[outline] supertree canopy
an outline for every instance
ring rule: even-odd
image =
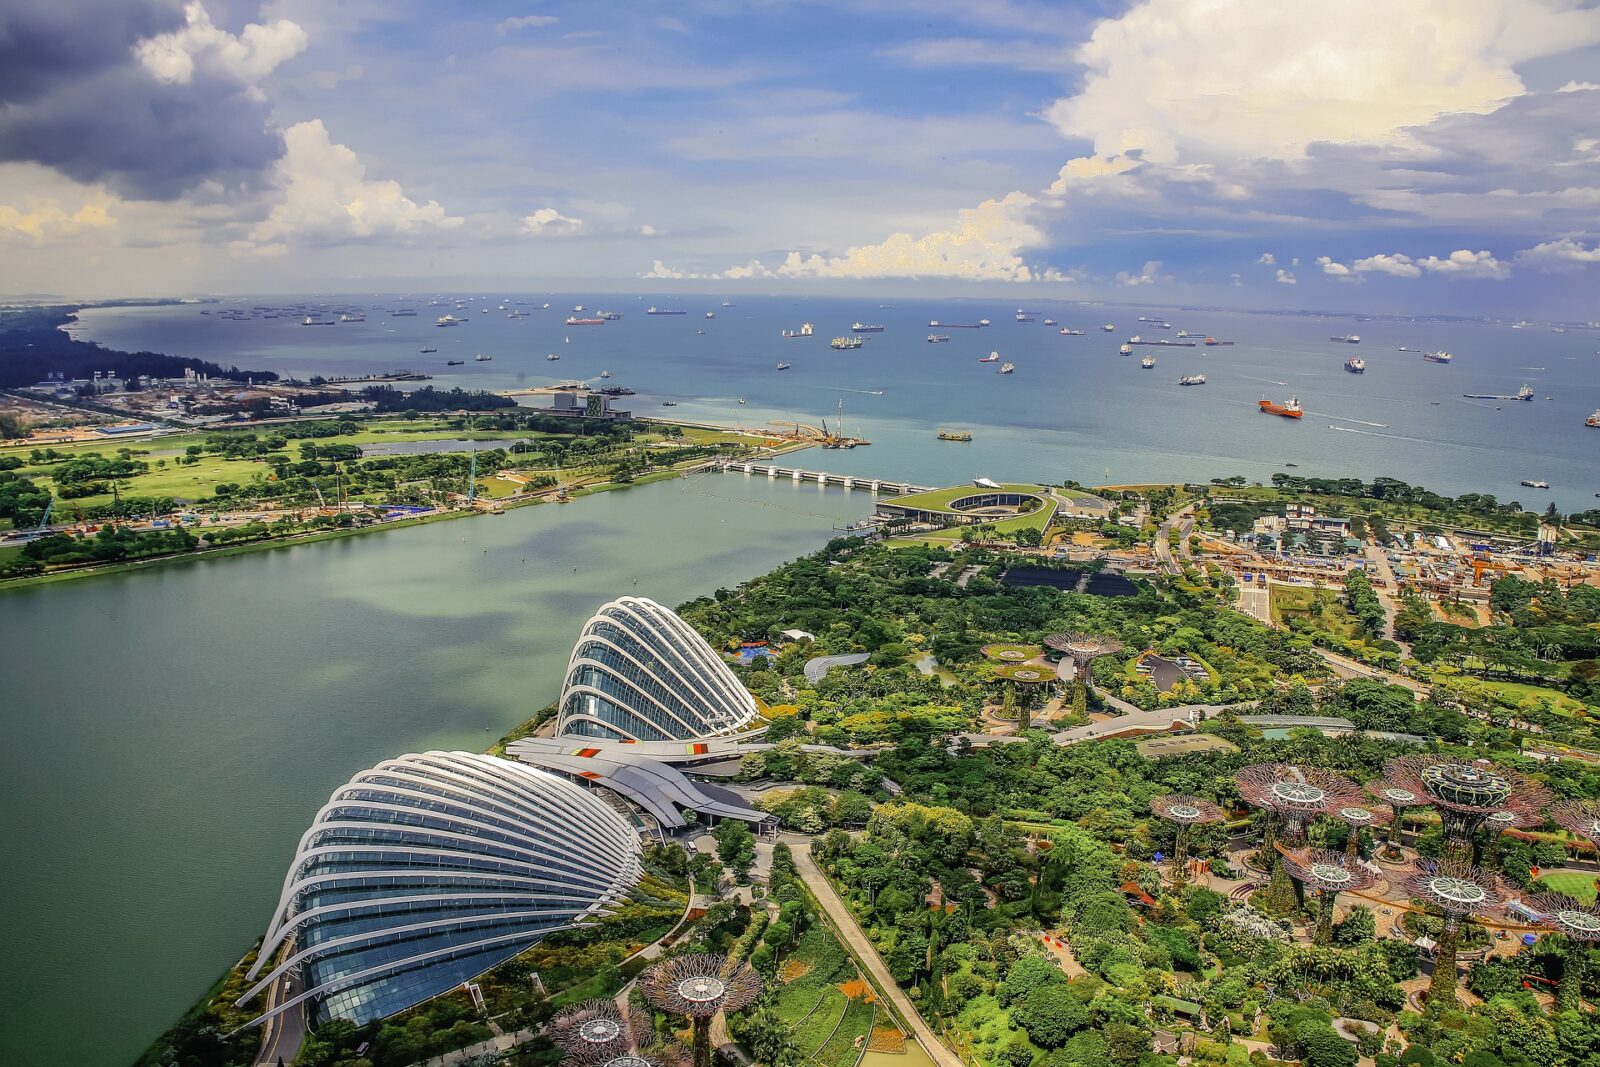
[[[550,1037],[569,1055],[582,1058],[585,1062],[606,1061],[632,1053],[648,1042],[651,1027],[648,1018],[637,1012],[621,1010],[615,1000],[602,998],[584,1001],[570,1006],[557,1013],[549,1023]]]
[[[1457,985],[1457,951],[1462,920],[1489,913],[1501,906],[1502,898],[1493,878],[1469,862],[1447,858],[1438,862],[1421,865],[1405,880],[1404,885],[1410,895],[1433,905],[1443,912],[1444,924],[1435,952],[1435,966],[1428,997],[1428,1010],[1434,1012],[1454,1005]]]
[[[1329,813],[1349,827],[1346,846],[1346,857],[1352,864],[1359,856],[1360,830],[1389,823],[1393,816],[1388,806],[1364,803],[1340,806]]]
[[[1424,797],[1404,786],[1380,779],[1366,784],[1364,788],[1368,794],[1384,803],[1393,814],[1387,829],[1386,853],[1392,858],[1401,854],[1399,850],[1401,825],[1405,811],[1410,808],[1424,805],[1428,802]]]
[[[1447,852],[1459,859],[1471,860],[1473,836],[1488,817],[1498,812],[1511,812],[1521,817],[1536,818],[1551,799],[1547,789],[1523,775],[1485,762],[1468,762],[1441,756],[1416,755],[1387,760],[1384,770],[1386,782],[1421,797],[1438,811],[1446,836]]]
[[[720,1012],[738,1012],[759,997],[762,985],[759,975],[747,965],[717,954],[690,954],[665,960],[650,967],[639,977],[639,989],[653,1006],[665,1012],[688,1017],[693,1027],[693,1067],[709,1067],[711,1060],[709,1026],[711,1018]]]
[[[1524,899],[1524,904],[1538,915],[1537,924],[1547,929],[1564,935],[1569,941],[1563,959],[1563,971],[1556,997],[1556,1010],[1560,1012],[1579,1009],[1581,1001],[1580,989],[1584,978],[1584,963],[1589,946],[1600,942],[1600,907],[1584,904],[1566,895],[1557,893],[1540,893]]]
[[[1212,824],[1222,821],[1224,817],[1222,809],[1215,804],[1198,797],[1179,794],[1169,794],[1152,799],[1150,806],[1153,814],[1176,825],[1176,831],[1173,858],[1174,875],[1181,881],[1185,876],[1184,872],[1187,856],[1187,837],[1190,826]]]
[[[1043,642],[1046,646],[1066,654],[1073,660],[1075,666],[1073,691],[1074,713],[1086,714],[1088,686],[1091,680],[1091,665],[1093,660],[1101,656],[1117,652],[1123,648],[1123,643],[1115,638],[1083,632],[1071,632],[1047,636]]]
[[[1555,805],[1549,812],[1549,817],[1565,830],[1588,841],[1595,846],[1600,847],[1600,801],[1590,800],[1570,800]]]
[[[1305,850],[1285,853],[1283,859],[1291,876],[1310,890],[1315,890],[1321,898],[1314,938],[1316,945],[1331,942],[1335,899],[1339,892],[1357,891],[1371,887],[1378,880],[1373,872],[1344,853],[1328,850]]]
[[[1294,882],[1279,854],[1278,839],[1290,846],[1304,846],[1306,824],[1315,816],[1361,805],[1362,797],[1358,788],[1345,778],[1322,769],[1281,763],[1247,765],[1236,773],[1235,780],[1243,800],[1268,812],[1262,848],[1257,861],[1270,870],[1270,878],[1263,892],[1262,905],[1281,914],[1295,907]]]

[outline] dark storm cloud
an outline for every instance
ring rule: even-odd
[[[267,123],[268,107],[239,83],[197,71],[188,84],[162,84],[143,68],[133,52],[137,41],[182,27],[184,16],[178,4],[131,0],[6,0],[0,8],[0,162],[39,162],[81,182],[104,182],[127,198],[171,199],[206,179],[246,183],[283,154],[282,139]]]

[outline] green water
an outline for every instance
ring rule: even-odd
[[[296,840],[333,788],[381,758],[433,746],[479,750],[555,697],[572,640],[595,606],[619,594],[640,594],[671,604],[736,583],[822,545],[839,519],[859,519],[871,509],[867,494],[713,475],[693,483],[674,481],[482,517],[0,594],[0,767],[7,799],[0,812],[7,928],[0,953],[0,1062],[8,1066],[128,1064],[262,933]]]

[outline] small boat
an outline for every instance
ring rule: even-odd
[[[1148,356],[1146,356],[1141,359],[1140,365],[1142,369],[1153,369],[1156,364],[1155,358]]]
[[[611,377],[611,373],[607,370],[601,370],[599,377],[603,379],[608,379]]]
[[[720,306],[724,308],[729,308],[736,306],[729,300],[725,299]]]
[[[507,319],[521,319],[527,317],[527,312],[519,309],[508,312]]]
[[[1105,332],[1114,332],[1116,328],[1114,324],[1109,323],[1102,325],[1102,330]]]
[[[1535,479],[1524,479],[1520,481],[1521,486],[1539,489],[1549,489],[1550,485],[1547,481]]]
[[[492,361],[493,357],[492,355],[478,354],[474,357],[476,362],[483,362]]]
[[[716,314],[712,311],[706,311],[704,317],[707,319],[714,319]]]
[[[573,313],[581,313],[585,310],[584,305],[578,304],[573,307]]]
[[[737,398],[737,402],[740,406],[746,404],[746,398],[742,397]]]
[[[1206,384],[1206,378],[1204,374],[1198,374],[1196,375],[1186,375],[1180,378],[1178,384],[1185,386],[1194,386]]]
[[[1008,361],[1001,366],[997,371],[998,374],[1004,375],[1013,373],[1015,369],[1014,363]]]
[[[948,431],[941,428],[937,433],[937,438],[942,441],[965,442],[970,442],[973,438],[971,433],[967,431]]]
[[[420,350],[422,354],[429,354],[438,352],[436,347],[425,347]]]
[[[546,361],[558,361],[561,357],[555,353],[551,353],[546,356]]]
[[[459,366],[464,365],[465,360],[448,360],[446,366]]]
[[[663,401],[663,407],[673,407],[678,406],[676,401],[670,400]]]
[[[1050,318],[1046,318],[1043,322],[1044,325],[1049,326],[1054,326],[1058,324],[1056,319]]]
[[[981,318],[978,323],[978,327],[987,327],[991,325],[990,319],[985,318]]]
[[[777,370],[781,371],[790,369],[791,364],[784,362],[779,362],[776,366]]]
[[[927,343],[944,343],[950,340],[950,335],[929,334],[926,339]]]
[[[988,357],[981,357],[977,360],[981,363],[990,363],[999,362],[1000,358],[998,352],[995,351],[990,353]]]
[[[1303,412],[1297,397],[1292,396],[1286,403],[1281,405],[1266,399],[1260,400],[1258,406],[1261,412],[1290,418],[1299,419],[1303,417]]]
[[[1189,331],[1180,329],[1176,335],[1180,338],[1186,338],[1190,336]]]

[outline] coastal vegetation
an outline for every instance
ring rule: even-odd
[[[209,361],[150,352],[123,352],[76,339],[60,328],[74,321],[76,309],[55,307],[0,311],[0,388],[15,388],[45,380],[52,372],[70,380],[87,378],[96,372],[108,372],[115,378],[136,378],[141,376],[181,378],[186,371],[238,380],[275,381],[279,375],[269,371],[224,367]]]

